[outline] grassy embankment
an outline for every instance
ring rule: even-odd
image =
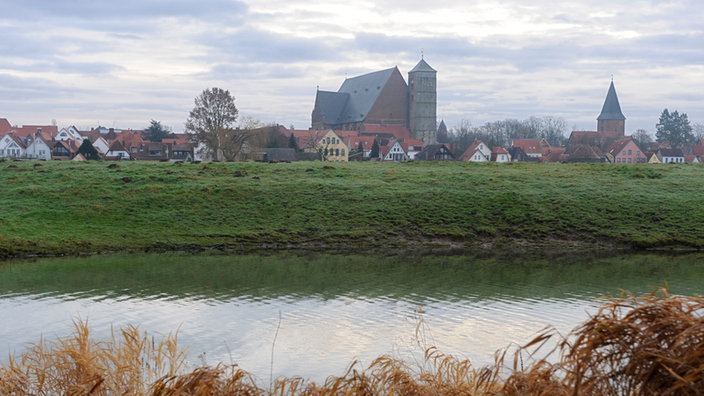
[[[222,249],[236,251],[250,251],[265,248],[324,248],[363,251],[374,248],[436,246],[476,249],[505,248],[682,248],[701,249],[704,245],[704,167],[693,165],[522,164],[430,163],[426,162],[329,164],[313,162],[289,163],[212,163],[206,164],[0,161],[0,257],[84,253],[111,251]]]

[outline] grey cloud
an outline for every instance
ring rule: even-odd
[[[213,37],[209,36],[202,36],[198,38],[200,43],[211,47],[217,52],[214,57],[234,62],[275,63],[291,63],[299,61],[317,61],[330,59],[333,48],[317,39],[309,39],[251,29],[243,29],[235,33]]]
[[[247,6],[242,2],[231,0],[212,0],[197,2],[189,0],[123,0],[119,1],[49,0],[34,0],[30,2],[13,2],[3,5],[3,12],[16,18],[23,18],[27,16],[53,18],[63,18],[77,20],[110,20],[119,19],[126,23],[136,19],[143,19],[167,17],[198,18],[227,16],[233,14],[241,14],[246,12]]]

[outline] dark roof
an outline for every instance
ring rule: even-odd
[[[351,78],[346,79],[337,92],[348,95],[348,99],[345,103],[344,110],[339,112],[340,115],[338,121],[340,123],[359,122],[364,120],[385,86],[394,73],[399,73],[397,67],[382,70]],[[326,123],[329,122],[326,118]]]
[[[684,157],[683,151],[681,149],[677,148],[661,148],[659,151],[660,156],[675,157]]]
[[[415,155],[415,160],[427,160],[450,159],[454,159],[454,156],[445,144],[433,144],[425,147]]]
[[[624,120],[626,119],[621,110],[620,106],[613,82],[612,80],[601,112],[597,119],[598,120]]]
[[[436,70],[431,67],[424,59],[421,59],[418,63],[409,73],[418,72],[436,72]]]
[[[350,95],[346,93],[326,91],[317,91],[316,98],[316,105],[321,113],[323,121],[328,124],[337,124],[341,122],[343,112],[349,99]]]

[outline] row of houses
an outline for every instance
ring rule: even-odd
[[[59,129],[53,125],[45,126],[27,125],[19,127],[11,125],[7,119],[0,118],[0,158],[32,159],[45,160],[80,160],[85,159],[79,152],[84,141],[88,140],[98,153],[101,158],[111,160],[189,161],[197,159],[196,147],[185,134],[175,134],[170,137],[159,142],[152,142],[143,139],[143,131],[135,130],[117,130],[113,128],[98,127],[87,131],[80,131],[74,126]]]

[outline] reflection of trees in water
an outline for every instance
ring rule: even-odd
[[[698,294],[704,279],[704,262],[702,254],[679,256],[644,254],[591,258],[587,257],[529,258],[474,258],[460,255],[438,256],[422,256],[404,255],[381,257],[318,254],[290,255],[197,256],[183,254],[94,256],[85,258],[45,259],[0,265],[0,293],[27,294],[105,296],[125,295],[138,297],[163,296],[223,299],[244,296],[255,298],[275,298],[280,296],[333,298],[340,295],[410,299],[438,298],[477,299],[512,296],[520,298],[553,298],[574,297],[592,298],[606,294],[617,294],[621,290],[648,292],[667,283],[674,294]]]

